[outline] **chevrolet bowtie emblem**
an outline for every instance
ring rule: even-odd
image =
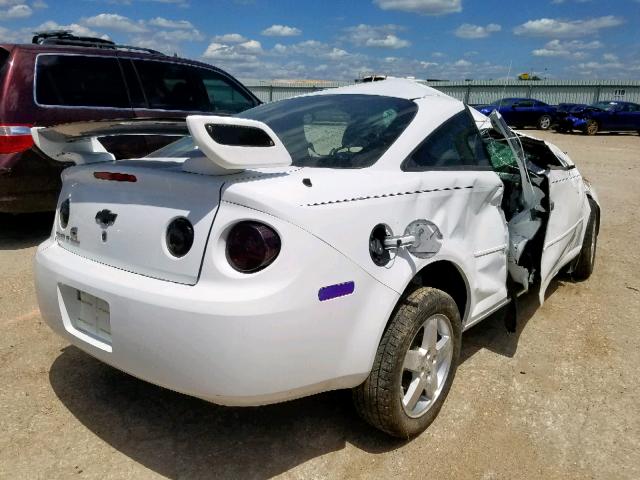
[[[106,228],[114,224],[114,223],[118,215],[114,213],[107,209],[105,209],[98,212],[95,217],[96,223],[98,223],[101,227]]]

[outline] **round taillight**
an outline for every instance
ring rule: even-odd
[[[68,224],[70,215],[70,198],[66,198],[60,205],[59,210],[59,222],[62,229],[66,228]]]
[[[194,230],[190,221],[184,217],[180,217],[173,220],[168,226],[166,236],[166,244],[169,251],[174,257],[182,257],[188,253],[193,245],[194,237]]]
[[[262,223],[250,221],[244,221],[234,225],[227,236],[226,249],[227,258],[231,266],[238,271],[244,273],[253,273],[261,270],[265,268],[273,262],[279,254],[281,247],[281,241],[279,236],[274,229]]]

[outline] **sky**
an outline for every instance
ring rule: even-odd
[[[531,72],[548,79],[640,79],[640,0],[351,0],[278,1],[252,0],[0,0],[0,43],[29,42],[34,30],[68,29],[78,34],[108,38],[119,43],[151,48],[216,65],[242,79],[307,79],[350,80],[369,74],[379,74],[455,80],[515,78],[519,73]]]

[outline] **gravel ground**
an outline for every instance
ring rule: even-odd
[[[525,299],[521,323],[516,334],[507,334],[499,319],[491,318],[464,334],[461,366],[448,399],[438,418],[424,434],[409,442],[392,440],[367,427],[354,415],[348,392],[333,392],[279,405],[246,409],[220,407],[150,385],[106,366],[55,336],[41,320],[34,295],[31,262],[37,244],[49,233],[51,218],[47,215],[0,219],[0,478],[261,478],[281,475],[286,478],[409,478],[504,479],[527,478],[589,479],[640,479],[640,390],[637,371],[640,364],[640,258],[635,243],[640,237],[640,137],[636,135],[600,135],[593,137],[535,132],[566,150],[597,188],[603,207],[596,271],[589,281],[577,285],[561,278],[553,282],[546,303],[539,309],[532,295]]]

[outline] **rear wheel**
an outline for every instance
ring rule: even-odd
[[[589,199],[589,203],[591,208],[591,213],[588,221],[586,230],[581,251],[574,267],[572,276],[576,280],[580,281],[588,279],[592,273],[594,268],[597,243],[598,217],[597,206],[593,200]]]
[[[548,130],[551,126],[552,120],[551,116],[547,115],[542,115],[539,119],[537,123],[538,128],[542,130]]]
[[[599,127],[598,123],[594,120],[589,120],[586,125],[585,129],[585,133],[590,136],[596,135],[599,131]]]
[[[393,436],[404,438],[411,438],[423,432],[436,417],[448,393],[454,378],[460,353],[461,337],[461,321],[456,303],[449,295],[438,289],[424,287],[416,290],[405,299],[397,310],[383,336],[377,351],[372,370],[365,382],[353,390],[354,404],[360,416],[373,426]]]

